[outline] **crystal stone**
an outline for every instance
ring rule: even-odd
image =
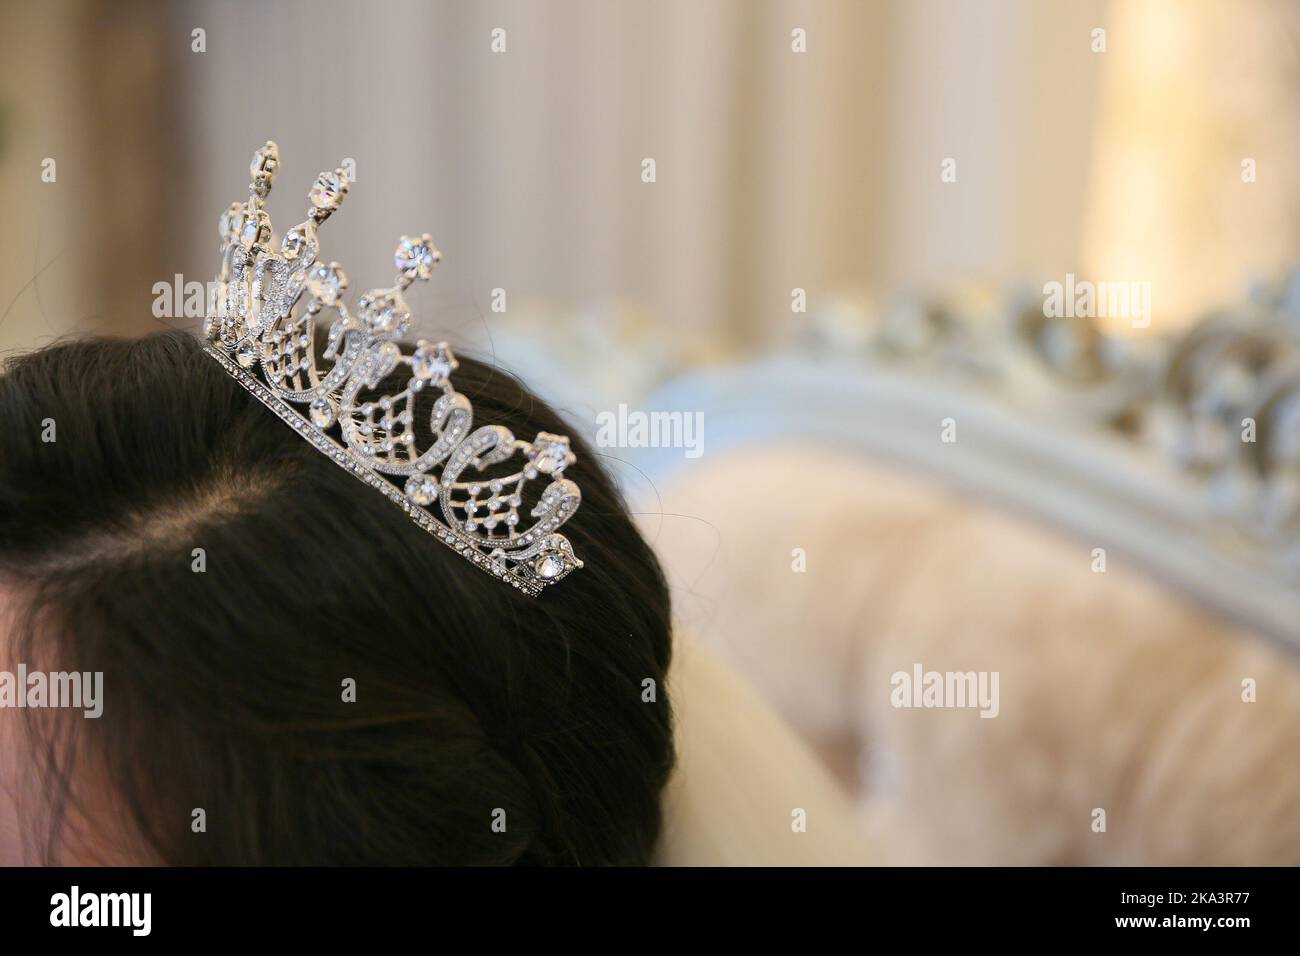
[[[562,557],[556,554],[545,554],[535,562],[534,568],[539,577],[546,579],[552,579],[562,574],[565,568],[565,563]]]
[[[250,175],[255,178],[261,175],[273,176],[278,167],[278,149],[275,143],[269,142],[256,151],[250,165]]]
[[[248,215],[243,221],[240,237],[241,243],[246,247],[250,247],[261,239],[263,222],[267,217],[263,211],[255,214]]]
[[[410,315],[401,299],[392,292],[378,291],[362,297],[359,304],[362,317],[372,331],[379,334],[399,336],[404,335],[409,327]]]
[[[236,348],[236,360],[241,367],[248,368],[252,366],[257,362],[259,357],[257,348],[254,342],[248,339],[243,339]]]
[[[550,474],[564,468],[567,463],[566,449],[558,444],[549,444],[539,450],[534,460],[535,467],[543,473]]]
[[[309,407],[310,417],[313,423],[320,428],[327,428],[334,423],[335,413],[332,405],[325,397],[319,397],[311,402]]]
[[[346,192],[347,186],[346,178],[337,171],[320,173],[309,194],[309,199],[312,205],[318,209],[332,211],[338,208]]]
[[[334,304],[339,298],[342,292],[347,286],[347,278],[337,263],[325,264],[321,263],[314,266],[308,274],[308,285],[313,295],[322,302],[328,305]]]
[[[434,247],[430,236],[426,234],[420,238],[402,237],[395,255],[395,265],[401,274],[414,279],[427,279],[440,260],[440,253]]]
[[[417,379],[441,383],[447,379],[451,371],[451,362],[443,350],[425,348],[420,347],[411,355],[411,364],[413,372]]]
[[[219,222],[220,237],[224,240],[228,240],[234,235],[242,230],[242,207],[238,204],[234,204],[221,215]]]
[[[295,259],[305,250],[307,243],[307,237],[301,229],[295,228],[285,234],[281,246],[282,255],[287,259]]]
[[[407,479],[405,486],[405,493],[409,499],[419,505],[428,505],[436,499],[438,492],[437,481],[432,477],[425,474],[416,474]]]

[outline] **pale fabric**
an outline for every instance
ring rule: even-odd
[[[677,719],[678,768],[665,796],[665,829],[657,857],[661,865],[700,866],[807,866],[872,864],[882,862],[869,848],[858,812],[819,761],[755,691],[705,647],[679,634],[669,688]],[[804,827],[797,829],[800,810]]]
[[[1297,865],[1300,857],[1300,660],[1159,584],[1158,570],[1110,548],[1105,573],[1098,573],[1093,549],[1107,542],[1063,535],[955,494],[926,477],[847,453],[805,443],[756,446],[708,457],[659,491],[658,501],[636,508],[672,582],[675,614],[692,635],[718,653],[845,781],[855,779],[874,855],[891,864],[1077,865]],[[784,848],[761,824],[784,803],[807,799],[798,779],[811,772],[810,789],[824,793],[824,774],[766,748],[764,736],[782,737],[785,728],[766,730],[743,709],[707,701],[702,726],[693,726],[691,706],[701,691],[688,679],[683,730],[688,802],[693,809],[692,774],[701,776],[703,799],[739,774],[756,816],[737,820],[732,845],[705,830],[699,851],[704,856]],[[896,706],[892,677],[920,665],[929,670],[999,674],[997,718],[983,719],[971,709],[913,709]],[[699,750],[720,738],[725,763],[713,767]],[[828,836],[810,812],[809,835]]]

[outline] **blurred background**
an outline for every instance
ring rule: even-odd
[[[345,220],[330,230],[333,253],[360,283],[385,281],[388,249],[403,231],[433,231],[447,258],[427,311],[447,325],[474,321],[497,286],[508,289],[510,306],[634,315],[682,344],[700,338],[727,352],[759,349],[790,329],[792,287],[806,289],[812,313],[835,297],[879,301],[961,277],[994,282],[1076,273],[1147,279],[1159,288],[1160,326],[1182,323],[1241,294],[1246,277],[1273,274],[1291,263],[1299,231],[1297,8],[1294,2],[861,2],[399,2],[149,3],[56,0],[5,4],[3,36],[4,317],[0,345],[19,348],[75,327],[135,332],[148,326],[153,282],[178,272],[197,277],[214,271],[215,216],[244,192],[248,155],[268,137],[280,143],[284,165],[275,205],[296,216],[316,172],[351,157],[358,185]],[[89,244],[114,251],[73,269],[58,262]],[[1258,180],[1243,189],[1242,158],[1257,160]],[[57,183],[41,183],[43,159],[57,160]],[[956,183],[940,182],[943,159],[956,159]],[[641,182],[643,158],[656,159],[657,182]],[[806,30],[806,53],[792,52],[793,29]],[[504,30],[505,53],[491,51],[495,28]],[[1093,52],[1095,28],[1105,29],[1105,52]]]
[[[418,332],[500,360],[553,400],[602,448],[668,565],[684,630],[723,652],[814,746],[865,806],[876,795],[935,783],[923,762],[898,761],[908,735],[888,737],[875,668],[881,639],[942,633],[980,664],[1016,672],[1000,637],[1049,625],[983,619],[963,586],[1004,606],[1071,605],[1070,633],[1197,634],[1234,689],[1242,676],[1216,656],[1226,646],[1288,656],[1298,645],[1300,543],[1300,6],[1293,0],[814,0],[431,2],[49,0],[4,4],[0,26],[0,354],[78,333],[139,334],[163,326],[199,327],[201,315],[159,314],[157,284],[210,280],[217,270],[217,216],[246,193],[251,151],[274,138],[283,163],[268,206],[281,229],[301,218],[315,173],[343,163],[356,172],[347,205],[323,231],[323,258],[342,261],[355,291],[390,281],[392,248],[401,234],[431,231],[445,257],[434,280],[413,297]],[[1149,315],[1047,315],[1044,282],[1138,282],[1150,291]],[[601,420],[620,408],[702,416],[701,452],[599,434]],[[1091,860],[1086,851],[1027,842],[1020,836],[945,842],[952,858],[997,863],[1032,845],[1040,858]],[[933,563],[959,552],[974,576],[943,597],[952,619],[911,624],[907,602],[934,603]],[[1232,855],[1188,836],[1122,842],[1132,860],[1193,861]],[[1117,623],[1096,623],[1125,600],[1098,589],[1095,548],[1109,555],[1108,586],[1146,595]],[[960,748],[1032,746],[1010,729]],[[1069,829],[1040,804],[1015,818]],[[1095,718],[1141,729],[1146,715],[1108,712]],[[973,724],[1033,727],[1028,701],[1017,718]],[[1296,764],[1293,732],[1269,738]],[[1284,726],[1279,711],[1251,719]]]

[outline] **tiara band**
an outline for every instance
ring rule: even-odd
[[[232,203],[220,218],[221,256],[216,313],[204,319],[205,350],[240,384],[324,455],[399,505],[416,524],[474,564],[533,597],[583,564],[559,529],[580,506],[580,488],[563,473],[576,460],[567,437],[540,431],[532,441],[522,441],[501,425],[473,426],[473,406],[449,381],[458,363],[448,343],[421,340],[409,355],[397,341],[410,332],[411,314],[403,294],[416,280],[427,280],[441,258],[429,235],[401,238],[394,259],[398,272],[394,287],[369,290],[358,301],[355,317],[342,300],[348,281],[338,262],[318,262],[318,227],[341,205],[350,185],[342,169],[320,174],[310,192],[308,217],[275,242],[265,201],[280,163],[276,143],[268,142],[253,155],[248,201]],[[428,389],[439,391],[427,420],[415,414],[416,397]],[[385,393],[384,382],[404,365],[411,373],[404,387]],[[333,315],[322,351],[316,349],[316,325]]]

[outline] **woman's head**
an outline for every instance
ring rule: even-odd
[[[135,341],[96,340],[57,345],[10,361],[0,384],[0,670],[103,672],[103,716],[89,720],[78,710],[0,711],[0,740],[24,749],[40,791],[16,794],[26,824],[39,810],[42,854],[185,863],[633,863],[646,861],[659,830],[659,795],[673,763],[671,717],[663,685],[670,658],[669,603],[659,567],[591,450],[575,442],[578,461],[565,473],[582,487],[583,507],[563,530],[586,565],[536,599],[527,597],[433,540],[388,500],[324,458],[236,383],[185,333],[166,333]],[[555,413],[508,375],[463,358],[455,381],[482,419],[522,435],[567,431]],[[111,834],[98,821],[121,820]]]

